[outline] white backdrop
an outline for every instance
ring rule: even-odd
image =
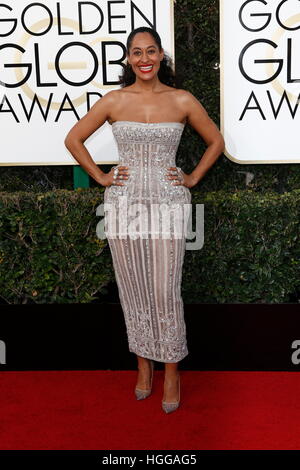
[[[131,0],[82,2],[73,0],[48,0],[38,5],[26,0],[1,2],[0,11],[0,125],[1,132],[0,147],[0,165],[78,165],[76,161],[64,146],[64,139],[70,128],[85,115],[94,103],[109,90],[119,87],[115,84],[122,69],[120,63],[125,49],[126,39],[131,30],[140,26],[155,27],[161,37],[164,50],[174,59],[173,0]],[[109,123],[105,124],[86,140],[85,144],[96,163],[116,163],[118,159],[117,150]],[[105,50],[106,58],[102,57]]]
[[[227,157],[238,163],[300,163],[299,131],[300,124],[300,0],[220,0],[221,94],[221,131],[225,140]]]

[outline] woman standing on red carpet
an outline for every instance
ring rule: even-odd
[[[151,395],[154,361],[165,363],[165,373],[162,403],[162,409],[167,413],[177,409],[180,401],[180,377],[177,364],[188,354],[183,304],[181,294],[181,279],[185,248],[185,232],[175,233],[175,223],[173,217],[167,229],[165,222],[169,220],[169,211],[175,213],[177,219],[186,230],[186,213],[182,210],[185,205],[191,206],[191,188],[200,181],[224,149],[224,140],[218,129],[198,100],[189,92],[175,87],[175,79],[170,60],[163,50],[158,32],[150,28],[140,27],[131,32],[127,39],[127,62],[120,78],[121,88],[106,93],[70,131],[65,140],[65,144],[79,164],[100,184],[106,187],[103,201],[118,206],[124,196],[131,210],[135,204],[141,205],[152,222],[146,226],[140,223],[139,230],[126,224],[126,234],[106,232],[112,256],[114,269],[127,330],[129,350],[137,355],[138,373],[135,394],[137,399],[143,399]],[[107,121],[111,123],[121,162],[107,173],[102,172],[92,159],[83,142]],[[176,152],[186,123],[190,125],[204,138],[208,148],[191,174],[184,173],[176,164]],[[124,213],[116,211],[117,225],[124,221]],[[159,205],[158,218],[151,217]],[[167,213],[160,213],[161,207],[167,208]]]

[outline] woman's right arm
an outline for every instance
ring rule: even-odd
[[[116,98],[117,89],[113,91],[109,92],[97,101],[90,109],[87,114],[82,117],[69,131],[64,141],[65,145],[72,155],[86,172],[98,183],[104,186],[109,186],[112,182],[112,172],[104,173],[97,165],[92,158],[84,143],[86,139],[105,123],[105,122],[110,116],[110,112],[114,105]]]

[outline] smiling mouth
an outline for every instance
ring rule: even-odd
[[[153,69],[153,65],[148,65],[150,66],[139,66],[139,68],[143,73],[147,73],[151,71]]]

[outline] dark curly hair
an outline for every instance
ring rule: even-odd
[[[158,77],[161,82],[169,86],[176,87],[176,80],[172,61],[168,54],[164,53],[164,57],[160,63],[160,67],[158,73]],[[138,33],[142,33],[147,32],[151,34],[155,41],[160,51],[162,50],[161,38],[160,37],[156,30],[148,27],[140,27],[131,31],[127,39],[126,45],[126,49],[128,56],[130,49],[134,36]],[[126,64],[122,64],[123,68],[123,72],[119,77],[121,87],[125,87],[131,85],[135,82],[136,78],[135,74],[132,69],[131,65],[127,61]]]

